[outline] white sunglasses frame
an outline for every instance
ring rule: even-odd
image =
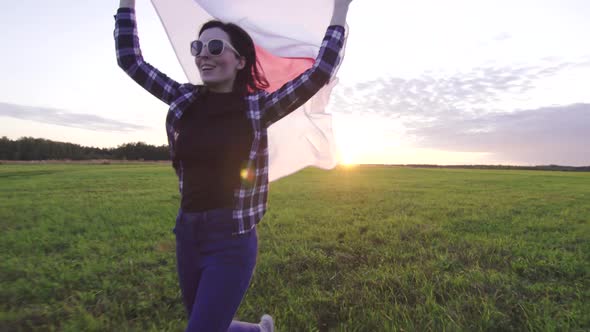
[[[213,38],[205,42],[199,40],[195,40],[190,43],[191,54],[195,57],[202,57],[203,50],[207,47],[207,52],[209,56],[221,56],[225,50],[225,46],[229,47],[233,52],[239,56],[241,56],[239,52],[228,42],[222,39],[217,38]],[[218,55],[211,54],[209,51],[209,46],[208,46],[211,41],[221,41],[223,46],[223,47],[221,51]],[[202,49],[200,54],[196,56],[193,52],[194,48],[196,51],[196,47],[192,47],[196,42],[200,42],[203,43],[203,49]]]

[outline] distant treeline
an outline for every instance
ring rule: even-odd
[[[103,159],[112,160],[134,160],[157,161],[169,160],[169,151],[167,145],[155,146],[141,142],[124,144],[114,148],[105,148],[87,147],[71,143],[57,142],[45,139],[26,137],[15,140],[11,140],[3,136],[0,140],[0,160],[28,161],[37,160],[99,160]],[[439,165],[417,164],[395,165],[363,165],[364,167],[379,166],[389,166],[423,168],[447,168],[470,169],[495,169],[518,170],[539,170],[562,171],[590,171],[590,166],[576,167],[572,166],[552,165],[528,166],[494,165]]]
[[[397,166],[417,168],[439,168],[472,169],[488,169],[511,170],[535,170],[558,171],[583,171],[587,172],[590,171],[590,166],[583,166],[577,167],[573,166],[553,165],[525,166],[503,165],[439,165],[417,164],[405,164],[403,165],[390,165],[393,166]]]
[[[0,160],[92,160],[101,159],[124,160],[147,160],[152,161],[169,160],[168,145],[154,146],[140,142],[123,144],[115,148],[103,148],[87,147],[76,144],[51,141],[52,140],[28,137],[24,137],[17,140],[11,140],[4,136],[0,140]]]

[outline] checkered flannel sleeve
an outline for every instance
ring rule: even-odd
[[[140,48],[135,15],[135,10],[131,8],[119,8],[115,17],[115,26],[114,35],[118,65],[134,80],[140,85],[152,94],[167,104],[171,104],[176,99],[180,93],[179,89],[180,84],[167,76],[148,63],[144,61]]]
[[[313,66],[291,81],[288,82],[280,88],[264,97],[262,104],[262,124],[267,127],[284,117],[301,106],[306,102],[325,85],[329,82],[341,59],[341,51],[344,45],[345,33],[345,29],[341,26],[336,25],[329,26],[323,39],[319,53]]]

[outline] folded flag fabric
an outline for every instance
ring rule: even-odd
[[[189,48],[190,42],[195,39],[202,24],[212,19],[235,23],[248,32],[254,41],[258,57],[270,86],[267,90],[271,93],[312,66],[319,51],[322,40],[331,18],[334,0],[155,0],[151,1],[162,22],[179,61],[189,81],[194,84],[202,83]],[[309,166],[329,169],[334,167],[338,164],[336,146],[332,128],[332,117],[326,110],[331,91],[338,80],[334,79],[303,106],[268,128],[269,156],[269,180],[273,181]]]

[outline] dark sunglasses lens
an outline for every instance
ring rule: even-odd
[[[191,43],[191,53],[193,56],[197,56],[201,54],[203,48],[203,44],[201,41],[197,40]]]
[[[220,40],[210,40],[208,44],[208,50],[211,55],[215,55],[216,56],[221,54],[224,46],[222,41]]]

